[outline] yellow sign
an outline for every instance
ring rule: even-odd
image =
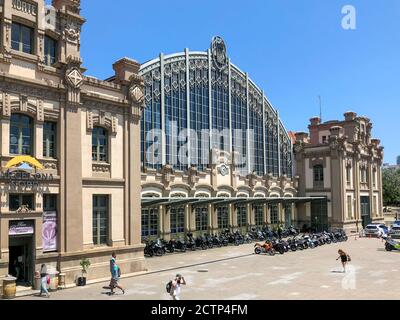
[[[42,164],[37,160],[34,158],[30,156],[17,156],[9,161],[6,165],[6,167],[7,169],[19,166],[19,165],[24,164],[24,163],[36,168],[43,170],[44,168]]]

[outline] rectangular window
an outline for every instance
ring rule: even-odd
[[[198,231],[207,231],[208,229],[208,207],[200,207],[195,209],[196,229]]]
[[[264,225],[263,212],[263,206],[257,205],[258,206],[254,206],[255,221],[255,225],[260,226]]]
[[[109,231],[108,222],[108,195],[93,195],[93,243],[96,245],[106,245],[108,242],[108,235]]]
[[[221,229],[225,229],[229,228],[228,213],[228,207],[218,207],[217,210],[218,224],[218,228]]]
[[[347,185],[351,185],[351,167],[346,167],[346,177]]]
[[[246,206],[238,206],[237,209],[237,223],[238,227],[243,227],[247,226],[247,210]]]
[[[43,156],[47,158],[56,158],[56,134],[57,124],[54,122],[45,122],[43,128]]]
[[[148,209],[142,209],[141,217],[142,223],[142,237],[144,238],[150,236],[156,236],[158,233],[158,209],[156,208],[150,208]]]
[[[45,64],[49,66],[53,65],[57,60],[57,41],[51,38],[52,37],[45,36],[45,53],[44,51]]]
[[[183,233],[184,231],[185,214],[185,210],[183,206],[179,208],[171,208],[170,211],[170,220],[171,230],[171,234]]]
[[[33,54],[34,49],[33,44],[33,38],[34,30],[31,28],[18,23],[12,23],[12,28],[11,45],[12,49],[18,51],[30,54]]]
[[[10,194],[9,197],[9,210],[12,211],[17,211],[20,209],[26,208],[27,209],[33,211],[35,210],[34,203],[34,195],[32,194]]]
[[[352,219],[353,215],[353,205],[352,196],[347,196],[347,216],[349,220]]]
[[[272,204],[274,205],[270,205],[271,224],[273,225],[277,225],[279,222],[278,205],[276,204]]]
[[[57,211],[57,195],[53,194],[44,194],[43,197],[43,210],[46,211]]]

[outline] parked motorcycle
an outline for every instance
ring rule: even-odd
[[[275,251],[271,242],[265,242],[264,244],[256,243],[254,247],[255,247],[254,252],[259,255],[264,253],[270,255],[270,256],[274,256],[275,255]]]

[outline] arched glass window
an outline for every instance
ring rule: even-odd
[[[10,122],[10,154],[15,155],[33,155],[33,121],[30,117],[20,114],[12,114]]]
[[[92,160],[98,162],[108,162],[108,134],[106,129],[99,127],[94,127],[92,135]]]

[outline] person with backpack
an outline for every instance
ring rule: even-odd
[[[349,255],[342,250],[338,250],[339,257],[336,260],[342,259],[341,260],[343,268],[343,273],[347,272],[346,271],[346,267],[347,263],[351,261],[350,255]]]
[[[41,296],[43,292],[44,293],[45,293],[47,298],[50,298],[50,295],[48,291],[47,286],[50,282],[50,279],[47,272],[47,268],[45,264],[43,264],[42,263],[40,272],[41,284],[40,292],[39,296]]]
[[[184,278],[179,274],[177,274],[175,279],[170,281],[167,285],[166,288],[167,291],[171,296],[173,300],[180,300],[181,289],[181,285],[186,285],[186,282]]]
[[[121,272],[119,267],[116,262],[116,253],[114,252],[112,253],[112,257],[110,260],[110,267],[111,279],[110,283],[111,295],[115,294],[114,293],[114,289],[117,288],[119,288],[125,295],[125,290],[123,286],[119,283],[120,275],[121,277]]]

